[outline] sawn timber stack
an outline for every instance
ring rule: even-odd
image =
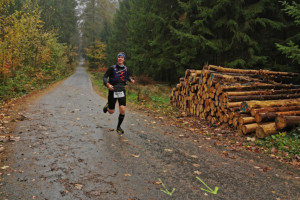
[[[213,124],[218,125],[225,123],[238,129],[241,133],[246,134],[255,132],[257,137],[262,138],[286,129],[290,129],[296,126],[300,123],[300,86],[291,84],[291,80],[300,75],[296,73],[284,72],[278,72],[266,70],[250,70],[226,68],[218,66],[211,65],[204,66],[202,70],[195,70],[189,69],[185,71],[185,78],[180,78],[179,82],[173,90],[170,99],[170,103],[174,106],[179,107],[185,111],[187,115],[191,115],[199,117],[200,119],[207,120]]]

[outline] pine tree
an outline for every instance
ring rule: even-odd
[[[264,55],[263,50],[264,46],[261,46],[262,39],[261,34],[268,34],[275,30],[280,30],[284,24],[280,21],[280,17],[275,17],[277,14],[276,3],[270,0],[244,1],[238,0],[234,1],[227,0],[221,1],[195,0],[191,0],[186,2],[181,1],[180,5],[184,11],[183,16],[184,20],[178,23],[180,28],[173,29],[173,33],[177,35],[180,40],[185,42],[188,48],[183,48],[180,54],[183,58],[181,59],[187,63],[196,64],[198,59],[212,63],[231,67],[248,68],[266,66],[268,59],[268,55]],[[190,55],[190,59],[186,59],[186,55]],[[266,46],[271,44],[265,42]]]
[[[125,0],[121,2],[120,1],[119,9],[117,9],[112,23],[111,30],[110,34],[107,39],[107,60],[106,65],[111,65],[116,62],[116,57],[118,52],[123,51],[121,52],[125,52],[126,56],[126,62],[131,58],[130,54],[127,48],[130,45],[127,45],[130,38],[128,31],[128,21],[130,10],[129,0]]]
[[[299,31],[294,35],[293,35],[286,40],[286,45],[284,45],[277,43],[276,45],[279,51],[281,51],[286,57],[290,59],[299,66],[300,66],[300,48],[298,44],[300,44],[300,31]],[[294,22],[296,26],[298,26],[297,30],[299,30],[300,24],[300,4],[295,3],[297,2],[292,2],[292,4],[288,4],[288,3],[284,1],[282,4],[285,8],[283,9],[288,15],[294,19]]]

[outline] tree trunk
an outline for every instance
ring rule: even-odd
[[[240,69],[226,68],[219,66],[209,65],[208,68],[208,70],[214,70],[220,72],[238,73],[245,74],[251,74],[268,75],[286,76],[290,76],[294,77],[298,75],[297,73],[285,72],[278,72],[266,70],[250,70]]]
[[[238,96],[228,96],[228,101],[231,102],[247,101],[252,100],[262,100],[260,101],[267,100],[272,100],[285,99],[289,99],[300,98],[300,93],[298,94],[286,94],[268,95],[256,95]]]
[[[260,125],[256,123],[250,123],[252,124],[248,124],[242,125],[242,133],[244,134],[248,134],[256,131],[256,128]]]
[[[223,93],[225,94],[225,97],[234,96],[240,96],[257,95],[266,95],[283,94],[291,94],[300,93],[300,89],[287,89],[283,90],[264,90],[248,91],[236,91]]]
[[[300,87],[300,85],[281,84],[278,85],[263,83],[254,83],[250,85],[249,84],[245,85],[240,85],[242,84],[237,85],[221,86],[218,88],[217,88],[219,93],[223,92],[236,91],[251,91],[267,89],[272,89],[276,90],[285,89],[299,89]]]
[[[239,120],[239,124],[242,125],[246,124],[253,123],[255,122],[255,118],[253,117],[240,117]]]
[[[251,116],[255,116],[258,113],[276,112],[290,111],[294,110],[295,111],[300,110],[300,106],[288,106],[286,107],[269,107],[261,108],[251,109],[250,114],[251,112]]]
[[[282,129],[291,128],[298,126],[300,122],[300,116],[277,116],[275,120],[276,126],[278,129]]]
[[[277,129],[275,123],[276,122],[272,122],[270,123],[262,124],[257,127],[256,130],[256,136],[259,138],[265,138],[265,137],[270,135],[275,134],[277,133]]]
[[[257,81],[255,82],[260,82],[260,80],[259,79],[255,79],[247,76],[235,76],[223,74],[215,73],[211,73],[210,78],[211,82],[213,80],[217,81],[221,81],[225,82],[234,83],[238,82],[240,83],[244,82],[245,83],[252,82]]]
[[[242,103],[241,106],[241,111],[246,112],[250,112],[251,109],[256,108],[272,107],[289,106],[300,106],[300,99],[299,98],[297,99],[276,100],[260,101],[247,101]]]
[[[259,123],[263,121],[265,122],[272,121],[276,118],[277,115],[276,112],[267,112],[265,113],[256,113],[255,118],[256,123]]]
[[[220,72],[236,73],[245,74],[256,74],[259,72],[256,70],[246,70],[240,69],[226,68],[219,66],[209,65],[208,68],[210,70],[214,70]]]

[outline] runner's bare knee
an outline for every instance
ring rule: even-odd
[[[120,114],[125,115],[125,106],[121,106],[119,107],[120,113]]]

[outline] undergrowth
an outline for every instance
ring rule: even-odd
[[[267,138],[257,140],[256,144],[263,147],[267,149],[269,154],[277,155],[282,157],[285,159],[290,159],[292,154],[293,155],[298,156],[300,159],[300,124],[298,127],[293,130],[289,132],[281,132],[277,134],[269,136],[265,137]]]

